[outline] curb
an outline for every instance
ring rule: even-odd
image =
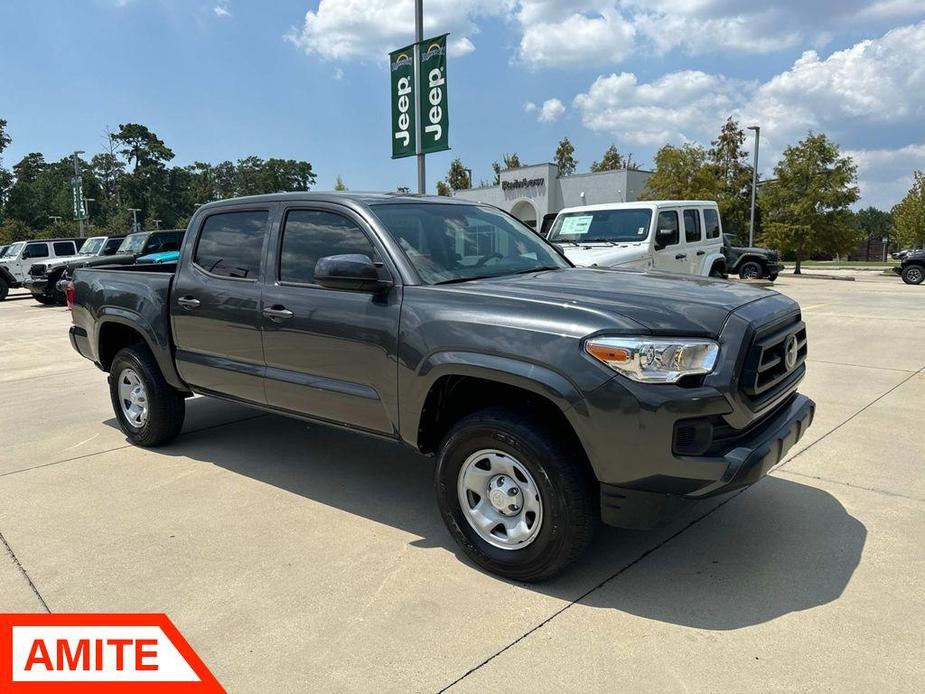
[[[810,274],[804,273],[797,275],[792,273],[785,276],[789,279],[791,278],[800,279],[816,279],[823,280],[844,281],[848,281],[852,282],[856,281],[856,277],[843,277],[831,275],[817,274]]]

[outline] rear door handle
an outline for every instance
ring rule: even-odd
[[[293,312],[280,305],[275,305],[271,307],[263,309],[262,313],[266,317],[276,322],[279,322],[290,319],[294,316]]]
[[[676,260],[681,260],[686,258],[688,256],[685,254],[677,254],[675,257]]]
[[[697,256],[701,256],[705,255],[705,251],[701,250],[699,252],[698,250],[696,254]]]
[[[200,301],[196,298],[189,296],[184,297],[177,298],[177,303],[185,309],[190,310],[196,308],[200,306]]]

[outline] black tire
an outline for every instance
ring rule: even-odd
[[[0,302],[4,301],[7,297],[9,292],[9,286],[4,279],[0,278]]]
[[[44,305],[54,305],[58,302],[52,297],[49,297],[44,295],[33,294],[33,298],[40,303]]]
[[[726,279],[727,277],[724,266],[718,264],[714,265],[709,274],[710,277],[715,278]]]
[[[596,504],[596,484],[583,464],[585,455],[578,445],[564,443],[569,437],[561,435],[547,424],[506,408],[489,408],[463,418],[449,431],[439,449],[435,478],[435,486],[440,512],[450,533],[468,557],[488,571],[516,581],[533,582],[551,578],[577,559],[588,548],[599,521],[599,513]],[[532,476],[542,500],[542,520],[535,538],[521,549],[501,549],[485,541],[468,521],[459,499],[457,486],[461,470],[468,457],[483,449],[494,449],[515,458]]]
[[[769,281],[774,282],[778,278],[779,274],[780,273],[773,273],[768,276]]]
[[[121,429],[133,444],[145,447],[154,447],[166,444],[173,440],[182,431],[185,415],[185,398],[166,382],[153,355],[145,345],[136,345],[120,350],[111,363],[109,379],[111,400],[116,417]],[[120,402],[119,384],[128,369],[137,376],[144,388],[147,406],[147,419],[139,426],[129,421]]]
[[[925,278],[925,267],[917,265],[909,265],[903,269],[901,275],[902,279],[906,284],[913,285],[921,284]]]
[[[748,261],[741,266],[739,272],[739,277],[742,279],[761,279],[765,274],[764,268],[757,262],[753,261]]]

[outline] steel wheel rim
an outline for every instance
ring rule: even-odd
[[[497,548],[510,551],[524,548],[535,540],[542,526],[543,514],[542,501],[538,486],[529,472],[517,459],[505,452],[495,449],[482,449],[470,455],[460,468],[457,485],[458,500],[464,517],[481,539]]]
[[[149,408],[146,391],[144,384],[134,369],[126,368],[119,374],[118,387],[119,400],[122,412],[129,425],[135,428],[142,428],[147,421]]]
[[[759,270],[756,265],[751,264],[746,266],[744,275],[748,279],[757,279],[759,275]]]
[[[922,276],[922,271],[918,268],[913,268],[907,271],[907,276],[909,280],[913,282],[919,282]]]

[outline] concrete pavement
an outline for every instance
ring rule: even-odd
[[[706,505],[661,532],[602,531],[585,559],[556,581],[536,586],[513,584],[481,573],[461,558],[439,519],[431,488],[431,462],[397,446],[201,398],[190,400],[186,434],[170,446],[153,452],[128,446],[113,421],[104,375],[71,351],[66,335],[69,314],[16,296],[0,304],[0,443],[0,532],[9,548],[0,543],[0,611],[48,609],[55,611],[166,611],[229,691],[454,691],[871,691],[921,691],[925,686],[922,591],[925,586],[925,433],[923,288],[906,286],[894,278],[863,277],[854,282],[809,282],[782,277],[777,288],[801,301],[810,336],[810,368],[803,390],[819,403],[817,422],[778,470],[750,490]]]

